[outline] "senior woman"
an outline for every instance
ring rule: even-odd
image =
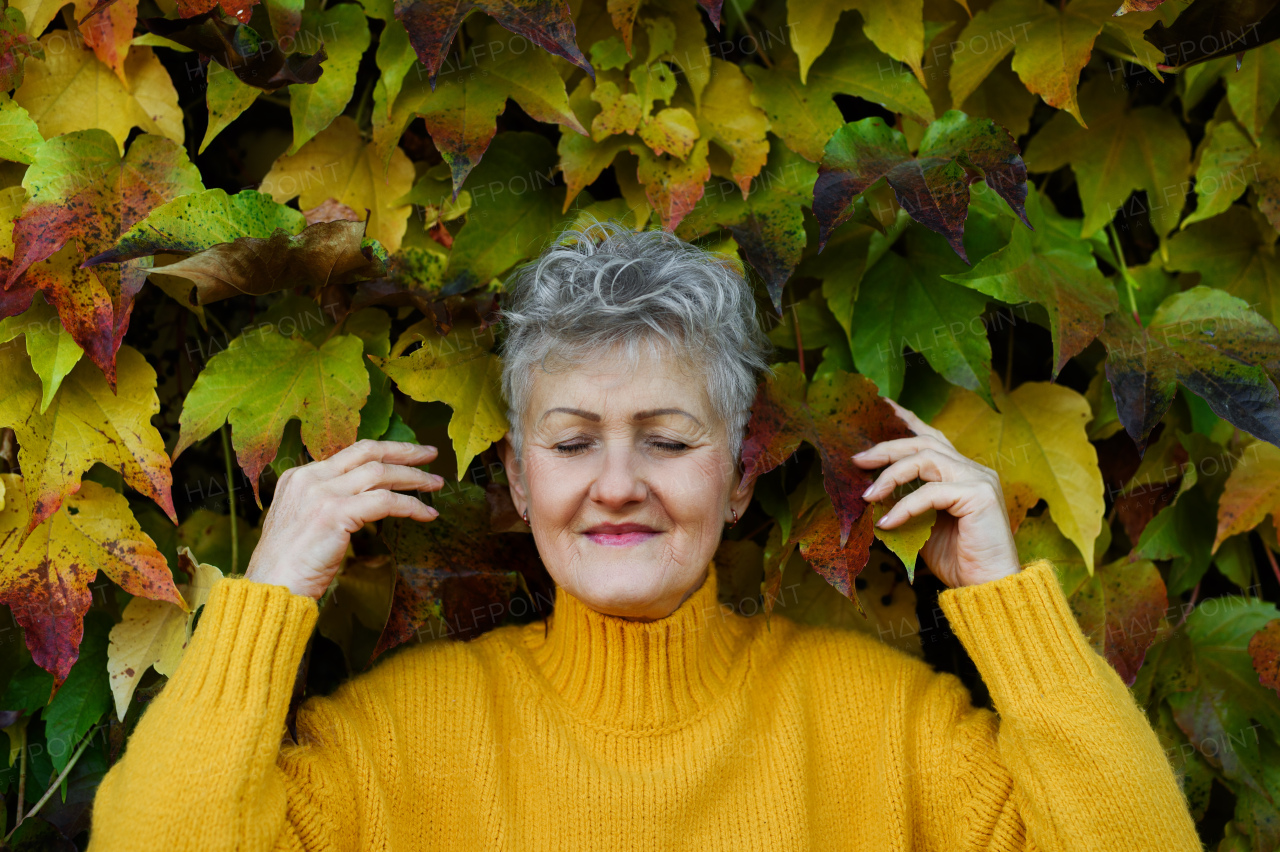
[[[317,601],[334,576],[352,532],[386,515],[430,522],[438,513],[404,490],[437,490],[442,480],[415,467],[436,458],[434,447],[367,440],[282,475],[247,574],[216,585],[181,665],[150,707],[96,796],[91,851],[338,850],[876,850],[1200,850],[1185,800],[1158,740],[1121,680],[1082,636],[1047,562],[1020,566],[995,474],[958,454],[942,434],[898,408],[918,437],[885,442],[859,455],[859,466],[885,469],[866,496],[873,501],[918,477],[928,482],[886,517],[889,528],[932,506],[942,514],[923,557],[948,586],[939,603],[991,689],[998,714],[973,707],[960,680],[860,633],[738,616],[718,605],[714,555],[724,527],[743,515],[753,493],[737,467],[745,424],[767,353],[750,288],[732,264],[666,234],[604,227],[555,245],[515,276],[505,314],[503,382],[511,428],[500,447],[515,502],[557,587],[549,621],[499,627],[470,642],[431,642],[402,648],[326,697],[310,697],[297,711],[298,742],[281,742],[295,674],[317,617]]]

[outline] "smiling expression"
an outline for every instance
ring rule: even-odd
[[[539,553],[556,583],[598,612],[641,620],[665,617],[701,584],[733,508],[741,517],[750,501],[752,488],[739,489],[740,475],[729,451],[727,427],[713,410],[701,372],[664,352],[661,356],[645,355],[633,372],[617,356],[602,357],[587,365],[550,373],[538,369],[525,413],[524,466],[518,471],[509,442],[503,441],[499,450],[507,467],[517,511],[527,510]]]

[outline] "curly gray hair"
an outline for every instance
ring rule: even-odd
[[[737,260],[697,247],[663,230],[635,231],[613,220],[565,230],[541,255],[516,271],[509,281],[500,320],[507,334],[502,344],[502,391],[507,402],[512,444],[517,460],[523,460],[522,421],[531,391],[535,365],[547,371],[549,355],[568,365],[582,364],[618,347],[633,370],[639,361],[641,343],[655,353],[662,343],[683,362],[702,367],[713,409],[727,427],[732,457],[737,464],[759,377],[774,374],[768,363],[774,348],[758,322],[754,294]]]

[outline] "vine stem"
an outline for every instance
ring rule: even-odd
[[[794,301],[791,306],[791,310],[796,339],[798,359],[798,364],[802,374],[806,373],[804,358],[804,351],[800,323]]]
[[[1135,291],[1140,288],[1136,281],[1128,270],[1127,265],[1124,259],[1123,251],[1118,234],[1115,229],[1114,222],[1108,222],[1107,229],[1110,240],[1114,242],[1113,249],[1122,277],[1125,282],[1131,309],[1134,320],[1141,327],[1142,323],[1136,301]]]
[[[6,842],[11,838],[23,819],[29,819],[35,816],[52,796],[55,791],[69,774],[92,741],[96,729],[87,735],[62,771],[54,780],[42,796],[23,817],[21,813],[22,800],[18,802],[19,815],[14,828],[3,838]]]
[[[236,505],[234,496],[232,455],[227,424],[223,423],[220,432],[225,462],[228,487],[230,518],[231,555],[230,574],[238,574],[238,531]]]
[[[1276,557],[1267,545],[1265,541],[1262,541],[1264,553],[1265,553],[1278,582],[1280,582],[1280,565],[1278,565]]]
[[[26,725],[23,729],[20,756],[20,768],[17,803],[14,830],[22,824],[24,818],[23,807],[25,800],[25,789],[27,773],[28,757]]]
[[[766,67],[772,71],[773,65],[764,47],[741,8],[738,0],[730,0],[735,10],[746,28],[749,35],[756,44],[761,59]]]
[[[1173,629],[1175,631],[1182,627],[1191,611],[1193,610],[1198,598],[1202,584],[1198,581],[1192,592],[1191,598],[1179,622]]]

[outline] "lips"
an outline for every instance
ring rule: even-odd
[[[632,546],[648,540],[659,534],[657,530],[642,524],[629,523],[625,524],[600,524],[593,527],[585,533],[588,539],[597,544],[618,547]]]

